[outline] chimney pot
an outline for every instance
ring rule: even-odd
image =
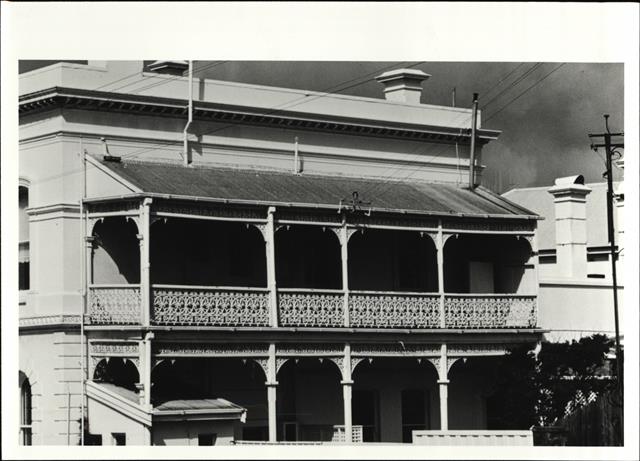
[[[416,69],[398,69],[384,73],[374,78],[384,85],[385,100],[411,104],[420,104],[420,100],[422,92],[422,82],[432,76]]]

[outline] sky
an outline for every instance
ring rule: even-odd
[[[590,149],[589,133],[601,133],[604,129],[603,114],[610,113],[610,129],[623,131],[623,64],[567,63],[557,68],[562,63],[510,62],[428,62],[422,63],[404,61],[393,67],[413,67],[432,75],[423,85],[422,104],[452,105],[452,89],[456,87],[456,106],[471,107],[473,92],[479,93],[479,106],[483,114],[482,127],[503,131],[500,137],[486,146],[483,152],[483,162],[486,166],[484,184],[499,193],[514,187],[550,186],[557,177],[582,174],[587,182],[600,182],[604,171],[603,151],[599,155]],[[382,85],[374,80],[378,70],[396,64],[392,62],[285,62],[266,61],[244,62],[235,61],[214,65],[210,62],[193,65],[197,76],[200,65],[200,75],[216,79],[320,91],[330,88],[346,88],[339,93],[383,99]]]
[[[623,132],[623,65],[602,63],[508,62],[449,62],[381,61],[377,62],[259,61],[195,61],[194,76],[223,80],[317,91],[329,90],[350,95],[383,98],[382,87],[373,77],[390,68],[413,67],[432,75],[423,85],[422,104],[452,105],[452,88],[456,88],[456,106],[471,107],[473,92],[479,93],[479,107],[483,114],[482,127],[503,131],[500,137],[486,146],[483,152],[483,162],[486,166],[482,184],[500,193],[515,187],[550,186],[556,177],[583,174],[587,182],[602,182],[604,150],[598,153],[591,151],[588,133],[602,133],[604,129],[603,113],[610,114],[610,129]],[[21,62],[21,72],[53,61]],[[615,168],[614,177],[620,177],[620,172]]]

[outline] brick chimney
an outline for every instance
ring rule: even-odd
[[[386,100],[404,103],[415,104],[420,104],[420,100],[422,92],[422,82],[432,76],[416,69],[398,69],[386,72],[376,77],[376,80],[384,85],[384,92]]]
[[[566,177],[555,179],[555,185],[547,191],[554,196],[555,214],[556,246],[557,266],[557,275],[562,277],[581,278],[587,278],[587,249],[586,200],[586,196],[591,192],[590,188],[584,185],[584,179],[582,175]]]

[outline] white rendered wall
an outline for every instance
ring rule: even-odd
[[[33,445],[67,445],[68,439],[71,445],[78,445],[80,436],[81,374],[80,340],[78,333],[48,332],[37,334],[19,335],[19,366],[29,379],[32,389]]]
[[[153,445],[198,446],[198,434],[216,434],[215,445],[230,445],[240,431],[241,423],[237,421],[199,421],[185,422],[170,421],[164,422],[154,423],[152,431],[153,435]]]
[[[540,328],[551,330],[545,334],[545,338],[551,341],[561,341],[577,339],[597,333],[613,336],[615,330],[612,288],[610,284],[593,281],[587,281],[582,283],[559,281],[555,282],[547,281],[541,281],[539,292],[539,305],[538,324]],[[623,311],[621,307],[619,309],[621,334],[624,334]],[[618,294],[619,306],[623,305],[623,289],[619,287]]]

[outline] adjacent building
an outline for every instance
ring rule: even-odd
[[[581,174],[557,179],[552,187],[516,188],[502,194],[508,199],[535,212],[545,219],[538,222],[539,268],[539,325],[546,330],[545,338],[551,341],[569,341],[596,334],[605,334],[613,338],[615,331],[612,270],[607,225],[607,182],[586,184]],[[624,196],[623,182],[614,182],[614,223],[615,233],[618,297],[621,328],[623,324],[624,256],[624,228],[623,224]],[[624,167],[624,160],[620,159],[615,165],[621,172]]]
[[[21,441],[25,444],[134,444],[147,445],[279,442],[413,442],[415,430],[423,443],[430,431],[505,429],[493,426],[496,399],[486,369],[512,346],[539,342],[543,332],[537,319],[538,291],[537,214],[480,186],[482,147],[500,134],[482,126],[482,113],[478,114],[474,183],[459,185],[459,172],[468,173],[472,109],[429,105],[427,74],[408,68],[380,74],[381,98],[367,98],[190,78],[186,61],[162,61],[145,68],[141,62],[90,61],[86,64],[59,63],[23,74],[20,79],[20,349]]]

